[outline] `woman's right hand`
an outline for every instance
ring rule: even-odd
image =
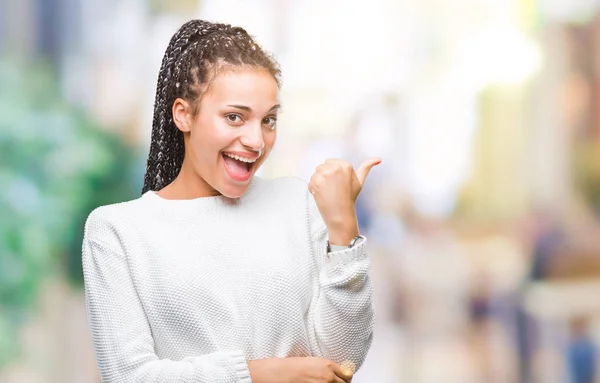
[[[353,377],[346,375],[341,370],[339,365],[326,359],[317,357],[292,357],[290,358],[275,358],[249,361],[248,365],[253,383],[350,383]]]

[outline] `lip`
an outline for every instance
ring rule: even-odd
[[[245,176],[241,176],[234,174],[231,173],[228,166],[226,161],[222,158],[224,168],[227,173],[229,177],[235,181],[242,182],[246,182],[251,178],[254,173],[256,162],[252,163],[248,172]],[[254,157],[252,157],[243,156],[240,154],[236,154],[240,152],[226,152],[228,153],[237,155],[241,157],[253,159]],[[224,151],[221,155],[222,157],[225,156]],[[258,158],[259,157],[255,157],[257,160]]]

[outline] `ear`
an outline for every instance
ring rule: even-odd
[[[191,106],[188,101],[181,98],[177,98],[174,102],[172,108],[172,112],[173,120],[178,129],[183,132],[189,132],[191,127],[192,119],[192,111]]]

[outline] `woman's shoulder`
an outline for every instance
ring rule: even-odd
[[[120,219],[128,217],[143,209],[143,201],[146,197],[145,195],[131,200],[109,204],[97,207],[89,214],[88,219],[99,219],[103,220]]]
[[[121,227],[131,227],[134,222],[142,219],[143,211],[143,196],[136,199],[100,206],[91,211],[86,220],[84,231],[84,238],[93,240],[106,242],[110,238],[119,238],[119,233]]]

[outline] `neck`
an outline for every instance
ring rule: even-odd
[[[166,199],[192,199],[216,196],[220,195],[220,193],[209,185],[193,168],[185,159],[178,175],[174,181],[158,192],[158,195]]]

